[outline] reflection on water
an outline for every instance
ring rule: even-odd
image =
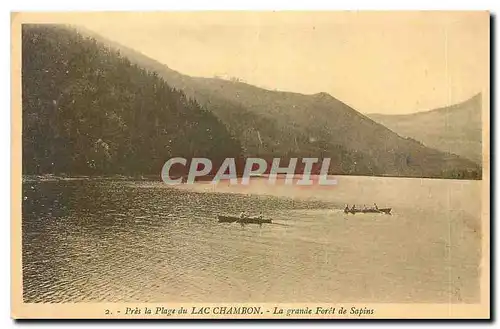
[[[167,187],[160,183],[94,180],[28,181],[23,183],[23,292],[25,302],[76,302],[80,301],[143,302],[340,302],[356,301],[375,302],[475,302],[479,299],[478,264],[480,256],[479,219],[466,212],[456,212],[450,217],[450,209],[405,208],[391,216],[372,214],[347,216],[341,211],[342,203],[333,201],[302,201],[275,196],[199,192]],[[241,226],[237,224],[217,224],[217,213],[237,214],[243,210],[263,213],[274,220],[275,224]]]

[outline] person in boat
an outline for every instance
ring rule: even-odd
[[[258,216],[259,219],[263,219],[263,215],[261,211]]]
[[[244,211],[242,211],[239,216],[240,218],[241,219],[249,217],[248,216],[246,212]]]
[[[344,210],[346,212],[348,212],[349,211],[349,207],[347,203]]]
[[[356,206],[354,203],[351,209],[351,211],[356,211]]]
[[[377,210],[378,210],[378,207],[376,203],[374,203],[374,209]]]

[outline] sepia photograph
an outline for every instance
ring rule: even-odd
[[[11,311],[12,318],[293,319],[490,318],[490,14],[486,11],[239,11],[159,12],[121,12],[11,13],[12,130]]]

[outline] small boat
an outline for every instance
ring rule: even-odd
[[[392,208],[375,208],[363,209],[359,209],[345,208],[344,211],[344,213],[348,214],[365,213],[383,213],[389,215],[391,215],[391,212]]]
[[[219,224],[220,223],[232,223],[237,222],[241,224],[257,224],[272,223],[271,219],[262,218],[257,216],[244,217],[242,218],[234,216],[229,216],[219,215],[217,216]]]

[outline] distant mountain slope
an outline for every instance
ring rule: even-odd
[[[61,26],[45,25],[22,25],[22,68],[23,174],[64,173],[70,174],[109,173],[138,174],[159,174],[165,161],[174,156],[194,157],[205,156],[217,161],[229,156],[238,157],[242,151],[239,142],[229,134],[225,126],[210,112],[201,107],[196,101],[188,99],[183,92],[174,89],[155,73],[144,70],[94,39],[84,37],[73,30]]]
[[[480,168],[472,161],[426,147],[414,140],[402,138],[384,126],[377,123],[326,93],[311,95],[266,90],[245,83],[212,78],[197,78],[181,74],[137,51],[107,40],[110,46],[117,48],[134,63],[157,73],[171,85],[183,91],[216,115],[240,141],[246,156],[277,157],[297,156],[332,157],[332,171],[339,174],[378,175],[420,177],[475,178],[480,177]]]
[[[442,151],[456,154],[472,160],[479,164],[482,164],[482,149],[481,94],[479,94],[463,102],[447,107],[440,108],[429,111],[405,115],[394,115],[372,114],[368,116],[374,120],[384,125],[400,135],[406,137],[410,137],[420,141],[425,145]]]

